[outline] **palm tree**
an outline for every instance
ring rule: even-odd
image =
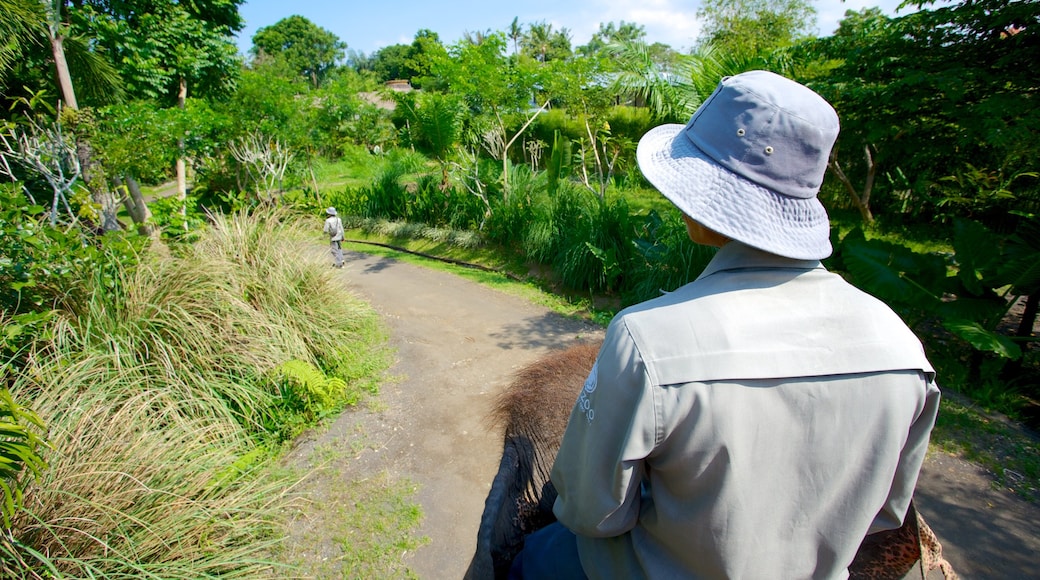
[[[12,65],[24,56],[29,46],[43,47],[45,38],[50,47],[62,98],[67,107],[77,108],[78,104],[69,69],[69,62],[74,63],[78,79],[90,94],[103,96],[108,100],[118,100],[123,93],[118,75],[111,64],[91,49],[88,41],[76,36],[66,37],[63,21],[63,11],[66,7],[64,0],[0,0],[0,59],[0,81],[10,73]]]
[[[51,0],[48,5],[47,16],[47,30],[56,69],[56,74],[66,105],[74,109],[78,108],[77,102],[66,58],[64,46],[65,36],[62,30],[62,9],[64,5],[64,0]]]
[[[550,44],[550,54],[546,56],[548,60],[566,58],[570,56],[572,52],[571,47],[571,33],[569,29],[565,27],[551,35]]]
[[[514,45],[514,54],[519,54],[519,42],[523,35],[523,26],[518,23],[518,17],[514,17],[514,18],[510,25],[508,33],[508,38],[512,40]]]
[[[40,44],[40,40],[45,32],[43,25],[45,17],[41,3],[30,0],[0,0],[0,38],[4,39],[0,44],[0,81],[6,76],[21,54],[24,46],[30,44]]]
[[[480,30],[473,32],[466,30],[463,34],[463,40],[473,45],[481,45],[486,39],[492,35],[492,31],[488,28],[483,31]]]
[[[540,62],[546,62],[548,53],[552,47],[552,25],[543,21],[536,23],[530,24],[527,33],[523,39],[524,52],[531,56]]]
[[[702,45],[691,55],[682,55],[666,70],[654,60],[654,54],[650,46],[641,41],[626,41],[613,47],[620,72],[612,85],[615,91],[633,93],[646,103],[656,118],[668,122],[685,122],[701,103],[711,95],[723,77],[755,69],[773,70],[781,74],[789,73],[790,63],[781,50],[773,54],[748,56],[723,52],[710,45]]]

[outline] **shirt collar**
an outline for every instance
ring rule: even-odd
[[[776,268],[810,270],[824,267],[819,260],[803,260],[784,257],[757,249],[737,241],[730,241],[720,249],[698,277],[700,279],[724,270],[747,269]]]

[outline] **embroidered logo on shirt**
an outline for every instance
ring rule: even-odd
[[[595,411],[592,407],[591,401],[588,396],[595,391],[597,384],[597,377],[598,361],[593,367],[585,382],[577,403],[578,408],[584,415],[590,424],[593,420],[595,415]]]

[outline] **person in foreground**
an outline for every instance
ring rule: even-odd
[[[611,322],[602,348],[572,412],[550,477],[559,494],[553,509],[559,522],[530,535],[510,574],[522,578],[622,578],[843,579],[865,534],[900,527],[913,494],[941,397],[919,340],[890,308],[826,270],[819,261],[831,254],[828,216],[816,197],[840,126],[834,108],[810,89],[773,73],[752,71],[724,79],[686,125],[663,125],[648,132],[638,144],[637,159],[646,178],[683,212],[691,240],[721,248],[697,280],[661,297],[624,309]]]

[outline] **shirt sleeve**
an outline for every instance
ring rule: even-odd
[[[634,528],[640,509],[640,487],[645,474],[645,459],[655,447],[658,435],[655,390],[649,380],[643,360],[622,319],[617,319],[610,327],[596,363],[572,411],[552,472],[551,478],[559,494],[553,511],[562,524],[577,534],[592,537],[609,537],[623,534]]]
[[[885,530],[898,528],[902,524],[912,497],[926,455],[931,431],[935,423],[941,397],[940,392],[932,377],[927,377],[922,407],[910,429],[907,440],[900,455],[898,465],[888,498],[869,529],[868,534]]]

